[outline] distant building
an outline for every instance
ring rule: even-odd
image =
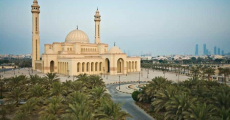
[[[206,44],[203,44],[203,54],[206,55]]]
[[[206,49],[205,54],[206,55],[208,55],[209,52],[208,49]]]
[[[224,50],[222,50],[222,55],[224,55]]]
[[[220,55],[220,48],[218,48],[218,55]]]
[[[198,55],[198,44],[196,44],[195,56],[196,55]]]
[[[214,48],[214,55],[218,54],[216,52],[216,45]]]

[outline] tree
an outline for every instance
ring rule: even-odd
[[[214,75],[215,73],[215,69],[214,69],[210,67],[208,68],[203,72],[206,74],[208,74],[208,80],[211,81],[211,75]]]
[[[187,113],[186,111],[184,118],[188,120],[214,120],[216,119],[212,117],[215,115],[215,111],[216,111],[215,107],[211,105],[207,105],[206,103],[203,104],[191,105],[191,106],[188,111]]]
[[[170,98],[174,97],[174,95],[178,93],[178,91],[176,87],[172,85],[168,85],[170,86],[166,87],[166,89],[162,89],[156,93],[155,98],[151,104],[153,107],[154,105],[154,110],[157,112],[163,109],[165,109],[166,105],[165,107],[166,103],[170,100]]]
[[[26,98],[26,96],[25,87],[17,87],[14,89],[6,95],[7,100],[12,102],[15,103],[15,104],[18,108],[19,103],[21,100]]]
[[[138,102],[139,101],[138,97],[139,91],[135,91],[132,93],[132,97],[134,101]]]
[[[193,79],[196,77],[198,77],[200,73],[200,68],[198,67],[192,67],[191,70],[190,70],[193,75]]]
[[[227,78],[228,80],[229,78],[230,72],[230,68],[219,68],[219,75],[223,75],[222,74],[224,75],[224,80],[226,85]]]
[[[63,103],[63,99],[62,96],[54,96],[50,98],[51,99],[46,100],[46,104],[48,104],[47,106],[43,106],[41,112],[38,114],[40,114],[40,118],[41,120],[42,116],[51,116],[51,118],[55,118],[56,119],[60,118],[61,115],[64,111],[64,107],[62,101]]]
[[[104,102],[101,107],[100,110],[103,115],[101,115],[99,116],[103,116],[104,119],[115,120],[125,120],[127,116],[128,117],[132,117],[131,115],[123,111],[121,111],[121,106],[123,105],[119,103],[115,103],[111,101],[106,101],[108,102]]]
[[[165,120],[169,120],[173,119],[177,120],[181,120],[185,119],[184,117],[190,107],[190,106],[195,104],[196,98],[192,98],[184,93],[182,94],[176,95],[169,100],[166,104],[166,108],[167,112],[165,114]]]

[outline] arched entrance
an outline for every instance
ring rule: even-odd
[[[117,73],[123,73],[124,71],[124,60],[121,58],[120,57],[117,61]]]
[[[50,64],[50,71],[51,73],[54,72],[54,61],[51,61]]]
[[[110,72],[110,62],[108,58],[106,58],[105,61],[105,72],[108,73]]]

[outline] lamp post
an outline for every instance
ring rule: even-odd
[[[222,85],[224,81],[224,74],[222,74]]]
[[[69,72],[69,70],[67,70],[67,74],[68,78],[70,77]]]
[[[140,83],[140,71],[139,73],[139,85]]]
[[[120,89],[120,74],[119,76],[119,91]]]
[[[143,76],[142,69],[141,67],[141,76]]]
[[[104,76],[105,78],[105,68],[103,66],[103,70]]]
[[[0,99],[3,98],[2,93],[3,86],[2,85],[2,79],[1,79],[3,76],[4,75],[0,75],[0,79],[1,85],[1,93],[0,97],[2,97]]]
[[[147,79],[148,77],[148,71],[147,73]]]

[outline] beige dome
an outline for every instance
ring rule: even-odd
[[[89,43],[89,40],[87,35],[82,31],[77,29],[78,30],[74,30],[69,33],[66,37],[65,42],[76,42],[85,43]]]
[[[109,53],[122,53],[122,52],[118,47],[114,46],[109,50]]]

